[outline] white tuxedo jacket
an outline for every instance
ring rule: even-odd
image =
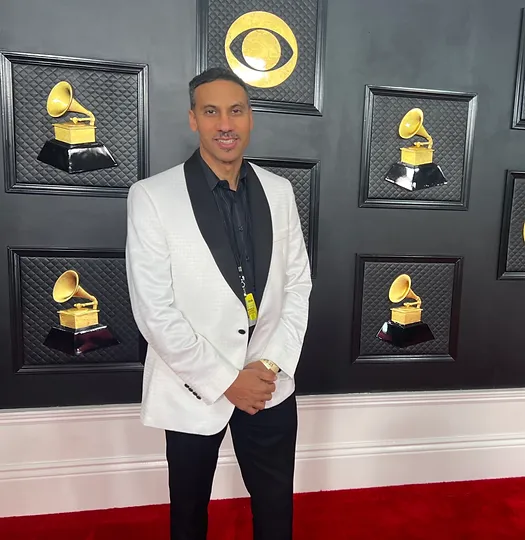
[[[236,265],[213,194],[206,181],[197,151],[187,162],[134,184],[129,191],[126,254],[127,277],[134,318],[148,345],[144,371],[141,416],[144,425],[170,430],[207,435],[219,432],[228,422],[234,409],[233,405],[223,394],[246,364],[259,359],[270,359],[281,367],[273,397],[266,407],[275,406],[294,392],[294,375],[301,351],[308,318],[309,297],[311,289],[310,268],[292,186],[288,181],[253,164],[248,164],[247,187],[251,211],[255,264],[256,300],[260,317],[248,343],[248,319]]]

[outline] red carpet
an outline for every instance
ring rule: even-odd
[[[451,483],[300,494],[296,495],[296,522],[294,540],[484,540],[525,540],[525,478]],[[56,515],[0,519],[0,540],[168,540],[168,506],[162,505],[127,509],[117,509]],[[210,529],[209,540],[251,540],[250,512],[247,499],[212,501],[210,508]]]

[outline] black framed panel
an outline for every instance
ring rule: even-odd
[[[477,101],[477,95],[472,93],[366,85],[359,201],[359,207],[377,207],[443,209],[467,210],[468,206]],[[431,138],[432,147],[428,146],[432,154],[423,164],[406,165],[402,148],[422,151],[416,146],[422,143],[427,144],[426,135]],[[422,124],[417,124],[414,111],[420,111]],[[401,126],[405,126],[403,138],[400,133]]]
[[[315,160],[285,159],[271,158],[248,158],[249,161],[265,169],[289,180],[293,188],[296,202],[310,262],[312,279],[316,277],[317,259],[317,238],[318,228],[320,163]]]
[[[525,279],[525,172],[513,171],[507,171],[504,198],[498,262],[498,279],[506,280],[519,279]]]
[[[448,362],[456,359],[459,324],[462,270],[463,259],[459,257],[407,256],[358,255],[356,259],[356,271],[352,344],[352,362],[358,363],[437,362]],[[421,324],[426,326],[423,340],[415,344],[400,346],[380,337],[385,325],[391,321],[392,314],[391,309],[408,302],[413,302],[415,297],[411,293],[420,298],[422,311]],[[405,292],[408,295],[393,299],[388,296],[395,281],[399,276],[410,276]]]
[[[326,0],[306,0],[298,4],[283,1],[257,0],[197,0],[197,73],[214,66],[229,67],[243,79],[249,87],[253,110],[318,116],[322,114],[323,98],[323,85],[326,12]]]
[[[4,153],[5,188],[7,192],[43,194],[72,194],[112,197],[126,197],[130,184],[149,175],[148,112],[148,65],[140,64],[3,51],[0,55],[1,98]],[[95,170],[80,170],[87,160],[83,157],[77,169],[58,167],[40,159],[42,150],[56,137],[53,125],[88,117],[85,109],[94,115],[95,143],[103,145],[112,158],[112,164],[108,165],[107,160]],[[52,117],[47,108],[48,98],[58,83],[70,85],[72,101],[70,107],[56,112],[61,117]],[[72,144],[66,152],[61,144],[58,149],[64,152],[59,161],[79,152],[79,144]],[[57,146],[52,151],[56,157]]]
[[[514,103],[511,128],[521,130],[525,129],[525,105],[524,101],[525,81],[525,8],[522,8],[521,13],[521,20],[519,40],[518,57],[516,72]]]
[[[14,349],[12,370],[15,375],[40,374],[121,371],[142,371],[145,354],[145,343],[134,322],[127,287],[124,250],[103,250],[43,249],[10,247],[8,251],[10,274],[10,290],[12,341]],[[66,353],[46,345],[46,338],[54,326],[59,326],[58,310],[70,308],[76,303],[85,303],[89,298],[74,297],[60,304],[53,299],[53,289],[59,277],[68,270],[74,270],[80,275],[79,286],[98,300],[99,322],[107,327],[119,343],[77,355]]]

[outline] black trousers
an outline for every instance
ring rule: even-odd
[[[229,422],[235,452],[246,488],[250,495],[253,520],[253,540],[292,540],[293,498],[293,484],[297,427],[297,408],[295,394],[278,405],[261,411],[252,416],[236,408]],[[225,427],[221,432],[210,436],[206,436],[170,431],[166,432],[166,451],[169,474],[171,540],[206,540],[208,525],[208,508],[220,445],[226,432]]]

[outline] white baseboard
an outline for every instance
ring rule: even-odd
[[[300,397],[296,479],[296,492],[306,492],[405,484],[525,476],[525,389],[512,390],[369,394]],[[0,412],[0,517],[78,511],[82,510],[166,503],[168,499],[163,433],[140,425],[137,405],[14,411]],[[247,496],[228,435],[222,447],[212,495],[214,499]]]

